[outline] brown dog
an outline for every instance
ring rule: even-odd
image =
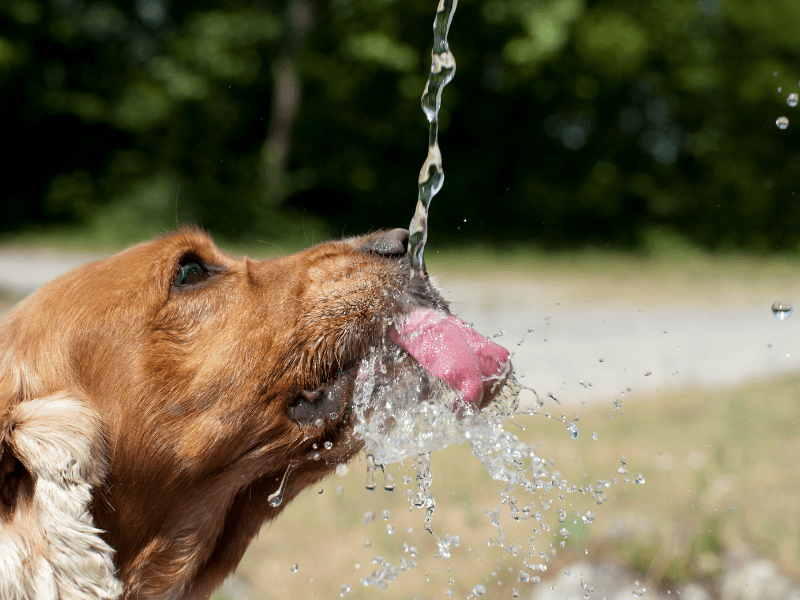
[[[83,598],[205,599],[237,565],[248,544],[264,522],[275,517],[292,498],[353,456],[361,444],[351,437],[350,405],[358,366],[370,347],[387,337],[387,322],[415,307],[447,308],[430,286],[411,284],[406,250],[408,231],[397,230],[322,244],[298,254],[261,262],[233,258],[219,251],[202,231],[186,229],[72,271],[42,288],[9,313],[0,325],[0,599]],[[289,468],[293,468],[280,504],[268,500]],[[482,407],[493,394],[494,386],[478,403]]]

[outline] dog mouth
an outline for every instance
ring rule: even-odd
[[[353,396],[357,374],[363,359],[355,356],[333,370],[334,374],[321,382],[319,386],[311,390],[300,390],[288,408],[289,416],[295,421],[301,424],[308,424],[320,428],[332,423],[340,422],[347,416],[350,403]]]
[[[443,390],[449,390],[450,406],[457,414],[474,413],[486,407],[497,395],[505,383],[511,371],[508,351],[479,334],[466,323],[444,310],[418,306],[391,319],[383,331],[367,343],[360,344],[359,349],[334,368],[334,374],[314,389],[300,391],[288,409],[290,417],[300,424],[309,424],[318,428],[347,421],[354,404],[364,404],[364,385],[364,381],[380,381],[384,396],[391,393],[410,402],[424,402]],[[367,405],[366,412],[372,412]]]

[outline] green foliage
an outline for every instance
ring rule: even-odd
[[[108,227],[155,181],[173,181],[164,210],[144,214],[168,227],[177,219],[195,221],[227,237],[280,236],[288,219],[303,213],[329,223],[322,236],[408,223],[416,201],[416,176],[426,154],[427,125],[419,105],[428,67],[435,2],[428,0],[311,0],[192,2],[185,0],[11,0],[0,6],[0,72],[9,141],[1,231],[44,224],[103,222],[102,212],[109,210]],[[459,71],[444,93],[439,132],[447,182],[431,208],[433,239],[531,240],[545,247],[593,245],[647,247],[655,230],[702,248],[800,249],[800,206],[795,196],[800,161],[796,160],[797,124],[785,96],[800,89],[800,4],[792,0],[757,3],[741,0],[461,0],[449,37]],[[282,145],[267,143],[275,129],[275,81],[288,73],[297,76],[299,95],[283,94],[291,119]],[[300,9],[310,11],[310,28],[301,35],[293,28]],[[783,132],[773,124],[779,115],[789,116],[791,126]]]

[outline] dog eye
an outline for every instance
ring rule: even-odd
[[[208,274],[206,270],[199,264],[195,262],[187,262],[178,266],[178,272],[175,280],[174,285],[179,287],[192,285],[200,282],[207,278]]]

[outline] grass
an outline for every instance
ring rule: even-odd
[[[459,534],[461,543],[450,559],[436,559],[433,538],[422,529],[423,511],[411,507],[404,493],[415,485],[399,485],[394,494],[364,490],[365,462],[352,462],[348,475],[324,481],[322,494],[310,489],[291,504],[277,522],[265,528],[244,558],[237,576],[247,582],[250,598],[332,597],[345,585],[351,586],[347,598],[445,598],[449,589],[458,598],[466,598],[477,583],[488,587],[492,597],[511,597],[511,587],[523,592],[533,584],[519,580],[520,570],[545,578],[564,564],[579,558],[625,561],[652,584],[671,590],[687,580],[711,579],[718,573],[726,552],[753,551],[776,562],[785,572],[800,578],[800,481],[796,476],[796,462],[800,452],[800,380],[799,376],[725,391],[687,390],[628,400],[621,405],[594,405],[579,407],[580,438],[572,440],[561,422],[541,415],[522,418],[526,431],[516,430],[548,463],[564,487],[533,498],[519,489],[515,494],[519,506],[541,512],[549,530],[534,519],[513,522],[505,505],[500,522],[506,534],[504,547],[518,546],[517,556],[498,546],[498,532],[484,512],[501,506],[497,488],[465,447],[452,447],[433,455],[434,493],[437,503],[433,528],[440,534]],[[359,583],[375,569],[372,556],[381,556],[396,565],[412,557],[403,544],[418,548],[417,567],[401,572],[385,593]],[[601,505],[593,495],[569,488],[596,487],[598,481],[608,482]],[[408,462],[391,467],[397,481],[414,474]],[[388,522],[378,517],[365,525],[364,514],[389,510]],[[524,563],[546,565],[545,574],[527,567]],[[596,519],[587,524],[579,517],[592,510]],[[640,472],[646,481],[639,486],[632,481]],[[564,522],[559,524],[558,507],[568,514]],[[623,454],[628,474],[619,473]],[[564,527],[570,532],[566,541],[559,532]]]

